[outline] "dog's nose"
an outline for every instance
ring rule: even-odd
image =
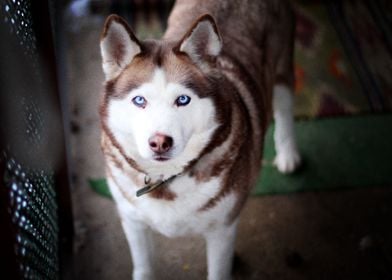
[[[149,144],[152,151],[159,154],[162,154],[167,152],[172,148],[173,144],[173,138],[169,136],[162,134],[158,134],[160,133],[156,134],[149,139]]]

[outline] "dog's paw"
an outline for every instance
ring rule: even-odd
[[[274,164],[281,173],[288,174],[293,172],[299,167],[301,163],[301,159],[299,154],[297,150],[295,149],[288,149],[277,154],[274,160]]]
[[[145,271],[140,269],[136,269],[133,273],[133,280],[150,280],[155,279],[154,274],[149,271]]]

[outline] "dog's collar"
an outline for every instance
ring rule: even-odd
[[[164,180],[160,179],[157,181],[153,183],[151,183],[151,178],[147,175],[145,175],[144,180],[144,182],[145,186],[137,191],[136,194],[137,197],[139,197],[143,195],[151,192],[159,187],[164,185],[164,184],[172,181],[176,178],[182,175],[182,171],[181,173],[176,174]]]

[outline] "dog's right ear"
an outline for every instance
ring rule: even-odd
[[[219,33],[217,26],[213,17],[209,14],[205,14],[196,20],[196,21],[186,34],[184,36],[177,47],[174,49],[178,52],[184,53],[190,57],[193,62],[201,66],[206,65],[206,62],[210,61],[214,61],[221,51],[222,47],[222,39]]]
[[[106,80],[112,79],[119,75],[124,68],[130,63],[135,56],[141,52],[142,48],[141,44],[123,18],[116,15],[110,15],[105,22],[103,32],[102,32],[100,45],[102,58],[102,65]]]

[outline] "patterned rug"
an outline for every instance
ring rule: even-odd
[[[327,117],[368,113],[379,113],[391,111],[392,107],[392,33],[392,2],[385,0],[363,1],[326,1],[298,1],[293,1],[297,18],[296,35],[295,65],[296,83],[296,116],[304,118]]]

